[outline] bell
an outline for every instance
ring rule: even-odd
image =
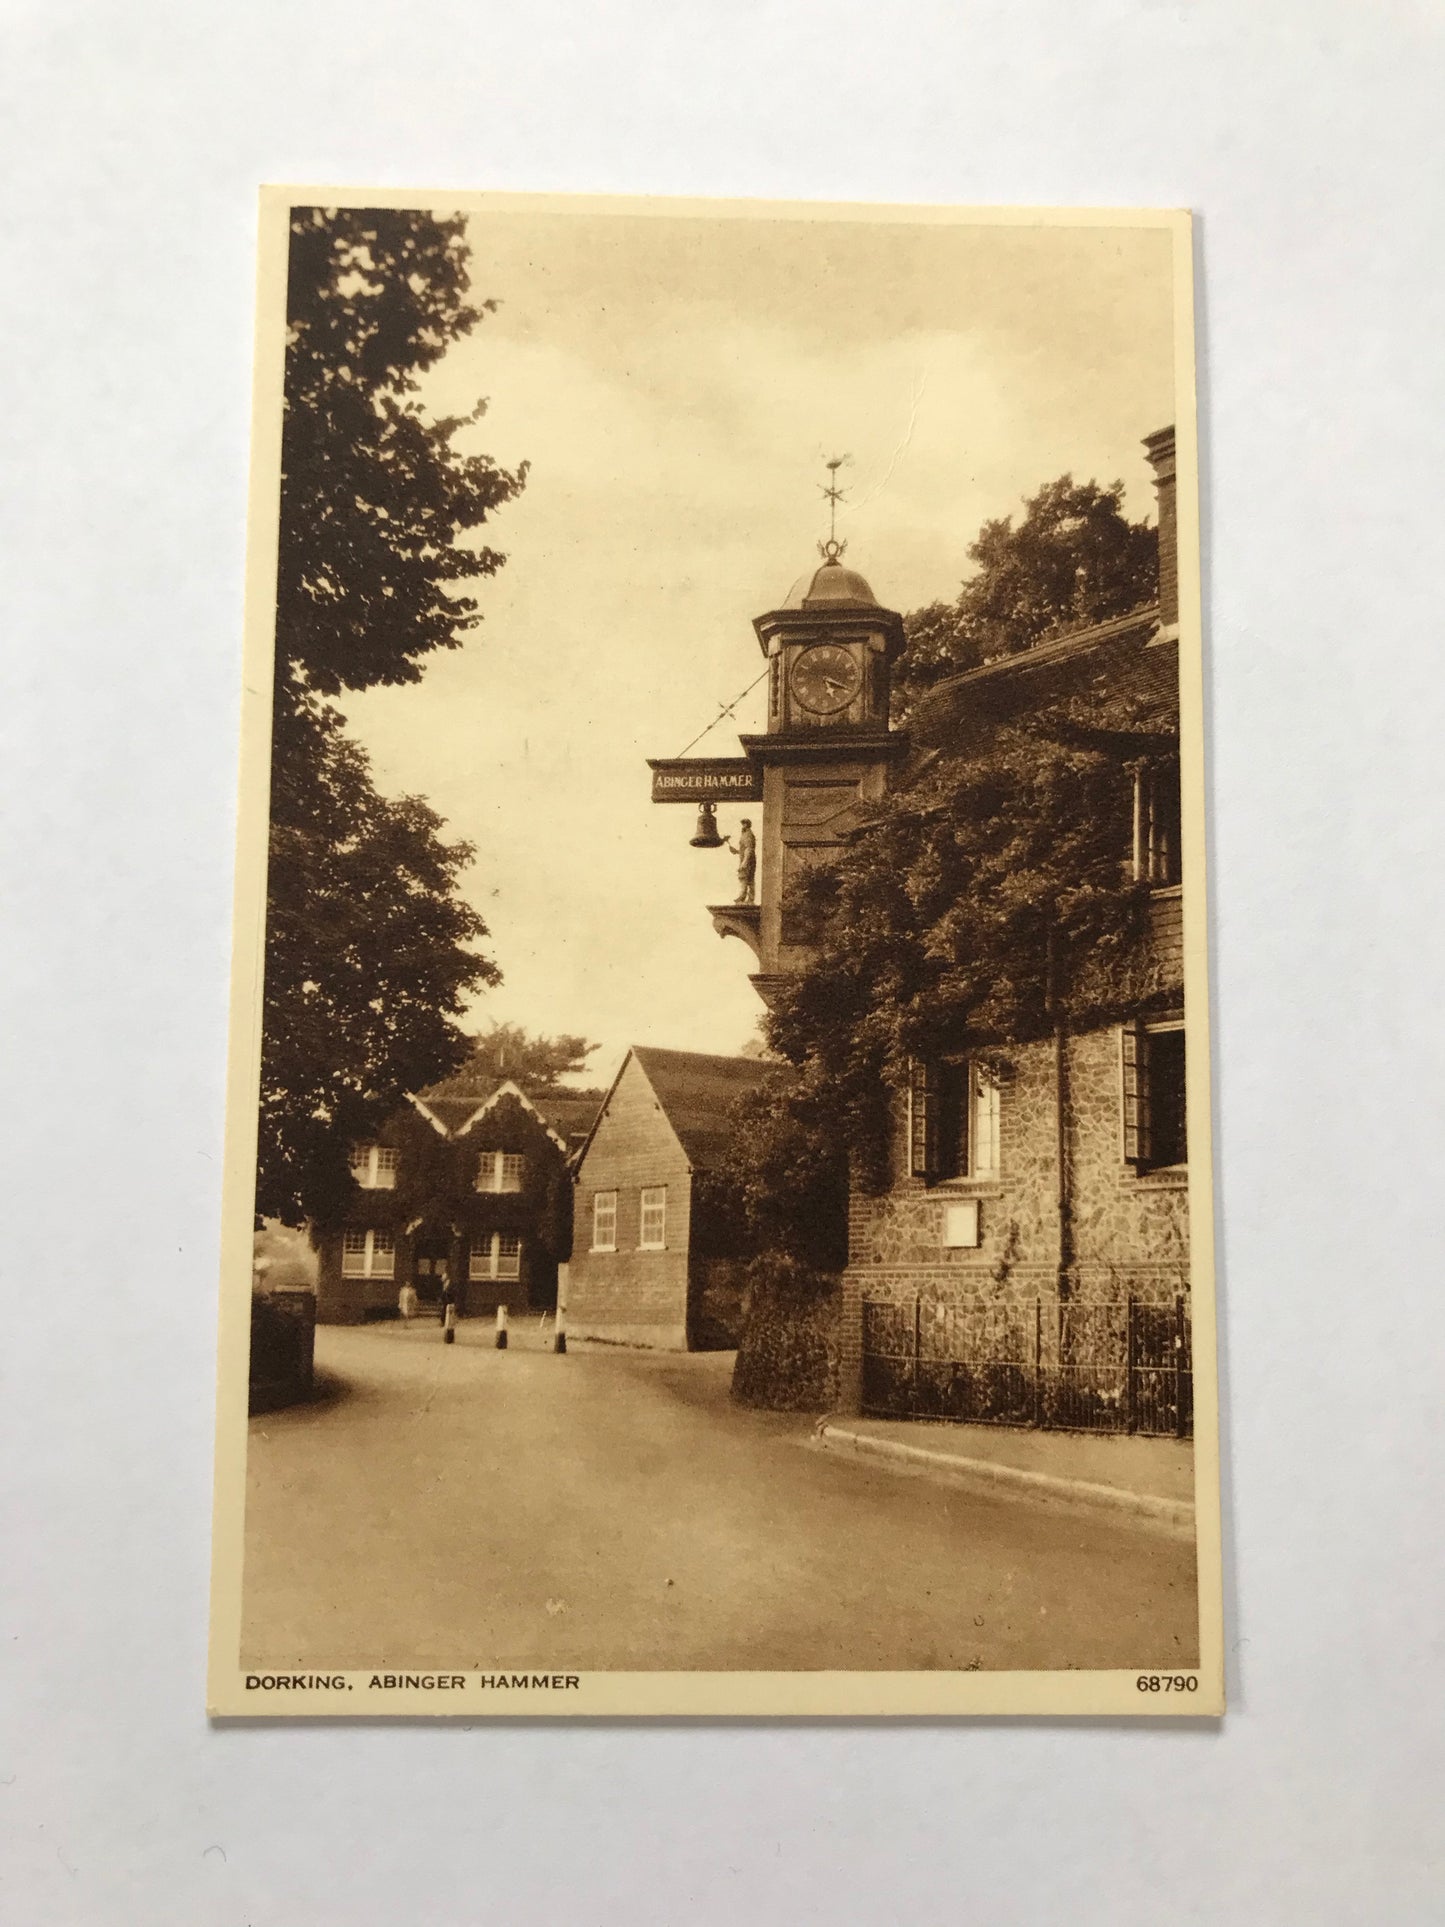
[[[690,841],[691,847],[712,849],[722,847],[724,840],[719,832],[715,815],[715,804],[704,800],[699,806],[696,830]]]

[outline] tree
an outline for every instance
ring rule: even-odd
[[[423,657],[438,648],[454,648],[481,619],[478,602],[454,585],[494,574],[505,558],[491,547],[462,547],[458,538],[479,527],[524,486],[526,464],[508,472],[483,454],[459,454],[455,438],[484,414],[483,400],[467,415],[432,420],[418,401],[419,378],[496,303],[469,303],[465,223],[408,210],[295,208],[291,222],[275,677],[282,708],[313,696],[418,680]]]
[[[909,1062],[1043,1035],[1063,1008],[1073,1021],[1099,1021],[1131,1003],[1148,887],[1129,878],[1120,854],[1128,848],[1132,791],[1118,754],[1076,727],[1065,707],[996,729],[988,744],[966,760],[942,760],[912,789],[879,805],[872,821],[833,861],[810,868],[799,886],[819,940],[811,966],[781,984],[768,1026],[775,1048],[798,1069],[795,1157],[804,1171],[820,1133],[844,1143],[865,1186],[885,1183],[892,1097],[906,1082]],[[1107,712],[1095,701],[1092,716],[1127,729],[1131,705],[1122,699]]]
[[[826,1094],[818,1084],[818,1066],[804,1059],[801,1078],[779,1077],[742,1097],[732,1106],[727,1153],[701,1187],[717,1218],[740,1229],[760,1254],[780,1255],[814,1274],[841,1269],[847,1254],[847,1155],[836,1131],[829,1128]]]
[[[591,1092],[564,1085],[562,1080],[586,1074],[586,1059],[600,1047],[578,1035],[532,1035],[520,1026],[495,1021],[486,1032],[470,1040],[471,1048],[465,1063],[448,1082],[448,1088],[456,1095],[486,1094],[498,1078],[509,1078],[530,1096],[544,1095],[564,1088],[579,1096]]]
[[[487,927],[456,891],[456,879],[473,857],[470,845],[441,840],[442,822],[420,797],[384,798],[370,781],[367,757],[330,716],[317,724],[308,755],[281,758],[273,770],[257,1212],[289,1222],[329,1216],[346,1195],[348,1145],[373,1133],[406,1091],[419,1088],[457,1065],[467,1041],[456,1023],[469,992],[499,980],[499,971],[473,948]]]
[[[1122,481],[1105,488],[1064,475],[1026,500],[1024,517],[1016,529],[1011,516],[986,523],[966,553],[976,567],[953,603],[935,602],[905,616],[906,645],[895,672],[895,720],[902,721],[927,690],[942,678],[1029,647],[1046,637],[1099,622],[1146,604],[1157,595],[1157,530],[1124,516]]]
[[[464,1059],[468,1040],[457,1023],[468,993],[500,978],[476,946],[487,926],[456,890],[472,847],[442,839],[443,823],[420,797],[385,798],[375,790],[365,753],[346,737],[332,696],[378,684],[415,682],[430,651],[455,645],[480,618],[477,602],[457,585],[495,573],[504,557],[461,541],[518,492],[526,475],[456,449],[455,437],[482,413],[434,421],[418,401],[420,378],[493,304],[469,302],[464,223],[410,211],[297,208],[291,219],[273,719],[271,825],[257,1213],[291,1219],[328,1216],[344,1194],[348,1143],[375,1129],[409,1091],[434,1082]]]

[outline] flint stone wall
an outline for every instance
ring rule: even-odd
[[[907,1173],[906,1096],[895,1100],[892,1173],[888,1191],[871,1197],[854,1185],[849,1209],[849,1264],[843,1275],[840,1329],[840,1403],[856,1410],[861,1368],[862,1299],[931,1303],[971,1299],[1023,1305],[1059,1292],[1058,1139],[1054,1043],[1050,1039],[1003,1049],[1006,1070],[1000,1100],[1000,1166],[997,1179],[926,1182]],[[1068,1037],[1065,1049],[1065,1153],[1069,1178],[1072,1249],[1063,1288],[1075,1300],[1168,1303],[1189,1291],[1188,1181],[1183,1171],[1140,1174],[1123,1159],[1118,1030],[1112,1027]],[[967,1198],[980,1202],[980,1246],[954,1250],[943,1245],[946,1207]]]

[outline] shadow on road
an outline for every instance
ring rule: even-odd
[[[269,1429],[292,1418],[309,1419],[354,1397],[355,1389],[349,1380],[329,1370],[319,1368],[314,1371],[311,1390],[308,1395],[285,1405],[266,1408],[250,1413],[251,1424],[264,1426]]]

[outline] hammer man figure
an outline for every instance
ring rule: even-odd
[[[738,858],[739,893],[734,902],[740,904],[753,903],[755,894],[756,856],[756,841],[751,825],[751,819],[743,818],[741,822],[738,840],[735,845],[729,838],[726,845]]]

